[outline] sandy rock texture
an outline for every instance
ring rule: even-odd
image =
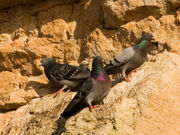
[[[152,33],[155,40],[155,44],[150,44],[148,48],[149,52],[147,61],[132,75],[131,82],[121,82],[111,89],[110,93],[105,100],[105,104],[91,112],[86,108],[75,116],[66,121],[65,127],[60,128],[58,132],[65,131],[61,134],[67,135],[71,134],[106,135],[110,134],[125,135],[179,135],[180,131],[180,54],[180,0],[174,0],[92,0],[34,0],[30,1],[26,0],[0,0],[0,102],[0,134],[5,135],[49,135],[53,133],[57,127],[56,121],[63,110],[70,101],[75,93],[62,93],[54,99],[52,93],[56,90],[48,82],[42,70],[38,65],[42,57],[50,57],[61,63],[77,65],[84,63],[91,67],[92,57],[98,55],[102,56],[107,62],[120,51],[135,44],[139,39],[143,31]],[[117,76],[111,77],[116,78]]]
[[[143,134],[157,134],[178,135],[180,131],[179,130],[180,120],[179,122],[180,106],[180,95],[179,91],[180,85],[180,56],[169,52],[163,52],[165,53],[154,55],[154,61],[146,62],[137,72],[132,75],[131,82],[122,82],[111,89],[110,93],[105,100],[105,104],[96,109],[91,112],[86,108],[75,116],[66,121],[66,125],[62,128],[67,130],[61,134],[103,134],[101,135],[112,134],[136,135]],[[8,134],[11,135],[15,134],[22,135],[26,134],[27,135],[37,134],[50,135],[56,128],[56,121],[63,110],[70,101],[75,93],[72,92],[68,93],[61,93],[57,98],[53,98],[53,94],[49,94],[41,98],[32,99],[27,105],[19,108],[15,111],[2,115],[3,119],[1,121],[9,124],[5,126],[4,125],[1,133],[4,135]],[[6,114],[10,119],[4,118]]]

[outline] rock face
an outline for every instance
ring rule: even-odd
[[[0,133],[3,135],[31,135],[35,134],[44,135],[50,135],[57,128],[56,121],[63,110],[73,97],[75,93],[62,93],[54,99],[52,94],[55,89],[51,86],[43,73],[43,69],[38,66],[40,59],[44,57],[51,57],[60,63],[66,63],[76,65],[84,63],[91,67],[92,57],[100,54],[107,62],[121,50],[136,43],[141,36],[142,31],[153,33],[156,44],[149,44],[149,52],[148,59],[138,71],[132,75],[131,82],[122,82],[112,88],[110,93],[105,100],[105,104],[96,109],[91,112],[86,108],[78,114],[66,121],[66,126],[59,130],[67,129],[62,134],[99,134],[103,135],[110,134],[133,135],[165,135],[179,135],[180,131],[180,123],[179,119],[180,115],[180,84],[180,9],[180,4],[179,0],[129,0],[125,1],[121,0],[101,0],[97,1],[93,0],[48,0],[44,1],[36,0],[31,1],[21,0],[16,1],[6,0],[0,0],[0,89]],[[111,77],[116,79],[116,76]]]
[[[115,86],[105,100],[105,104],[96,109],[91,112],[86,108],[75,116],[66,121],[66,131],[62,134],[130,134],[128,135],[141,134],[157,134],[178,135],[180,121],[178,121],[180,110],[179,111],[180,103],[179,104],[180,96],[179,90],[180,86],[180,56],[172,53],[164,52],[164,53],[153,56],[154,60],[145,63],[137,72],[132,75],[131,82],[123,82]],[[2,135],[10,134],[11,135],[15,134],[22,135],[26,134],[28,135],[35,134],[50,135],[56,128],[55,122],[75,93],[72,92],[68,93],[61,93],[57,98],[53,98],[53,95],[48,95],[41,98],[33,99],[26,105],[7,115],[12,118],[3,120],[9,124],[2,129]]]

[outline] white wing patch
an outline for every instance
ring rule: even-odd
[[[111,62],[111,64],[115,66],[119,66],[124,64],[128,62],[134,55],[135,52],[134,51],[132,47],[130,47],[125,49],[117,55]]]

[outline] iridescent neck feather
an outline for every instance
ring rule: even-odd
[[[92,71],[92,76],[95,80],[100,81],[102,82],[110,80],[109,79],[109,78],[102,66],[103,65],[99,64],[95,66]]]
[[[145,47],[147,43],[146,40],[141,40],[137,45],[138,48],[144,48]]]

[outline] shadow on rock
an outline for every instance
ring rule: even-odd
[[[50,135],[60,135],[66,130],[65,126],[67,118],[66,120],[64,117],[60,117],[56,122],[57,122],[57,129]]]
[[[59,89],[57,86],[53,86],[53,84],[49,83],[48,84],[37,82],[39,81],[30,81],[26,84],[25,89],[27,91],[31,89],[34,89],[39,96],[43,96],[54,93],[55,92]]]

